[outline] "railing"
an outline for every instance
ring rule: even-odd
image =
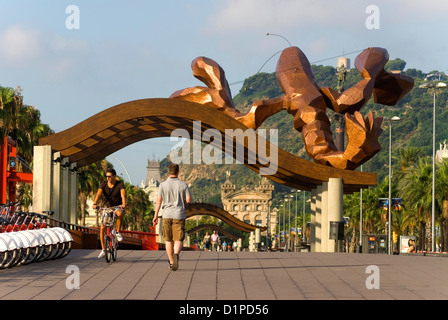
[[[134,247],[141,247],[142,250],[159,250],[159,246],[157,242],[157,236],[154,232],[154,227],[150,227],[151,232],[132,231],[126,230],[121,230],[120,233],[122,234],[123,238],[122,244],[122,248],[128,245]],[[96,227],[88,227],[70,223],[55,219],[51,218],[50,217],[49,222],[52,226],[56,226],[72,231],[77,231],[87,235],[92,234],[99,236],[100,230]]]

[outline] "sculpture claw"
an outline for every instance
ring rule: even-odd
[[[319,155],[316,157],[316,161],[321,164],[330,165],[337,168],[353,170],[373,157],[381,148],[378,139],[382,132],[381,126],[383,119],[382,117],[374,118],[373,114],[371,111],[365,119],[363,117],[359,112],[355,112],[353,116],[345,114],[347,138],[347,146],[344,152],[338,151]]]

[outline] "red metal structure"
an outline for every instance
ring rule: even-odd
[[[14,202],[15,198],[16,186],[17,182],[33,183],[33,173],[18,172],[16,171],[17,165],[17,143],[9,137],[4,137],[1,145],[0,160],[0,202],[5,204],[8,198],[8,202]]]

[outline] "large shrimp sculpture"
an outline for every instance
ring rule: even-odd
[[[309,61],[298,47],[289,47],[282,52],[276,68],[276,77],[285,95],[278,98],[255,101],[246,115],[238,111],[234,105],[224,71],[214,60],[204,57],[199,57],[192,61],[193,75],[207,85],[207,87],[198,86],[177,91],[172,94],[170,98],[187,100],[206,105],[225,113],[238,120],[249,128],[256,129],[270,116],[285,109],[289,113],[294,116],[294,128],[301,133],[307,153],[315,162],[341,169],[353,170],[374,156],[381,148],[378,138],[382,131],[381,126],[383,117],[375,118],[371,111],[365,119],[359,112],[373,94],[375,102],[386,105],[395,105],[413,88],[413,79],[401,74],[385,72],[384,67],[389,58],[387,50],[380,48],[367,48],[356,57],[354,65],[363,78],[359,82],[341,93],[327,87],[319,87],[315,80]],[[341,151],[336,148],[330,126],[330,121],[326,113],[326,107],[345,115],[347,142],[346,150]]]

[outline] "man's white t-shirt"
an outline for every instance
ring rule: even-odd
[[[180,219],[185,219],[185,205],[186,197],[191,195],[187,184],[177,178],[170,178],[160,184],[158,192],[158,195],[162,197],[162,210],[163,218]]]

